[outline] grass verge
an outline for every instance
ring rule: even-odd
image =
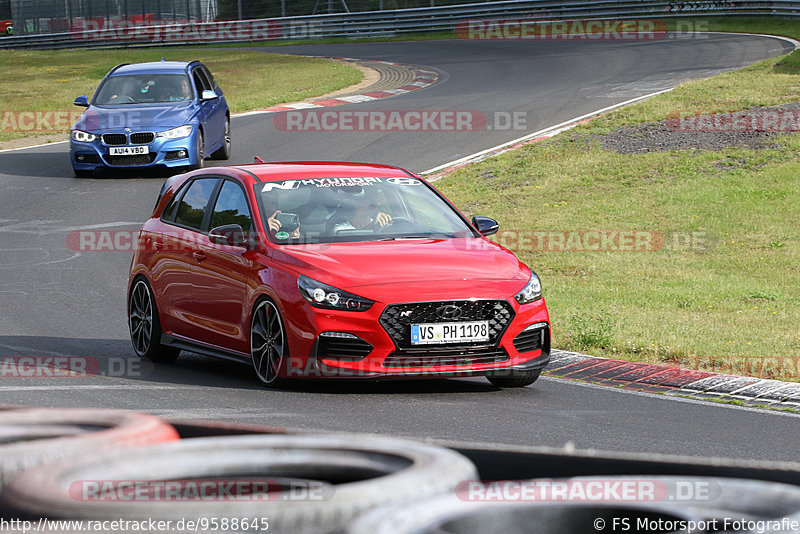
[[[498,238],[540,274],[554,325],[554,347],[635,361],[666,362],[691,368],[800,381],[800,241],[797,230],[800,226],[800,135],[779,135],[768,149],[680,150],[625,154],[602,148],[602,137],[618,127],[661,121],[680,111],[722,112],[800,101],[800,56],[796,54],[763,61],[742,70],[679,86],[674,91],[614,112],[544,142],[533,144],[458,170],[436,183],[452,200],[472,214],[495,215],[506,232]],[[536,231],[559,233],[566,240],[584,230],[619,231],[635,230],[664,237],[663,245],[648,252],[624,252],[612,249],[559,252],[556,247],[540,246]],[[782,34],[800,37],[800,22],[781,24]],[[749,31],[767,31],[751,25]]]
[[[72,50],[48,51],[0,51],[0,70],[3,74],[3,101],[0,119],[0,142],[47,133],[59,133],[51,129],[55,121],[46,122],[51,128],[28,128],[29,120],[20,125],[18,112],[67,111],[71,113],[81,112],[71,104],[76,96],[93,93],[102,78],[115,64],[157,61],[163,56],[170,60],[200,60],[208,66],[222,89],[233,112],[252,110],[287,102],[299,101],[331,92],[357,83],[364,77],[359,70],[345,64],[325,59],[263,53],[251,50],[213,49],[201,47],[171,47],[163,49]]]

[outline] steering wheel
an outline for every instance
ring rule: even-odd
[[[378,230],[378,232],[382,233],[387,231],[388,229],[396,224],[406,224],[410,225],[414,224],[408,219],[403,217],[393,217],[389,223],[383,227]]]
[[[115,103],[119,104],[126,103],[136,103],[136,100],[131,97],[132,96],[126,95],[118,95],[112,99],[114,104]]]

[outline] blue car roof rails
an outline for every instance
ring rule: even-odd
[[[120,68],[124,66],[129,65],[129,63],[122,63],[115,66],[108,72],[106,76],[108,76]]]
[[[193,66],[198,65],[202,65],[202,63],[198,60],[193,60],[188,62],[186,67],[187,73]]]

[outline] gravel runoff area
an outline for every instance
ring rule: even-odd
[[[678,118],[657,122],[619,128],[605,135],[593,135],[592,139],[599,140],[604,149],[626,154],[660,151],[697,149],[702,150],[719,150],[731,147],[758,149],[771,148],[776,135],[800,132],[800,101],[780,106],[751,108],[745,111],[726,114],[703,114],[690,121],[681,122]],[[771,129],[753,130],[753,124],[763,127],[764,120],[768,120],[768,112],[778,112],[771,115],[772,120],[777,120],[777,126]],[[732,115],[746,115],[737,128],[731,126]]]

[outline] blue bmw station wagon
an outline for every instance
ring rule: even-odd
[[[74,105],[88,108],[71,128],[70,157],[76,177],[90,177],[97,170],[120,168],[176,167],[194,169],[202,167],[204,158],[228,159],[231,153],[230,112],[222,92],[206,66],[197,61],[188,62],[162,61],[156,62],[118,65],[107,74],[90,101],[86,95],[75,98]]]

